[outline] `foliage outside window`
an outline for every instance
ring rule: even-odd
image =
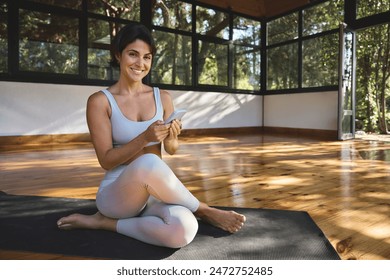
[[[159,26],[191,32],[192,28],[192,5],[181,1],[173,0],[167,0],[165,1],[155,1],[152,14],[153,14],[152,21],[154,25]]]
[[[82,0],[65,0],[67,1],[61,0],[30,0],[32,1],[45,4],[67,8],[75,9],[77,10],[81,10],[82,4]]]
[[[233,20],[233,71],[232,80],[233,88],[247,90],[260,90],[260,81],[261,59],[260,45],[261,39],[261,23],[252,19],[236,16]]]
[[[236,16],[233,21],[233,39],[234,43],[243,44],[248,44],[256,46],[260,46],[261,40],[261,23],[258,21],[242,17]]]
[[[298,87],[298,43],[293,43],[285,45],[268,49],[267,54],[267,90],[284,89],[292,89]]]
[[[51,13],[44,13],[25,10],[20,10],[19,18],[20,22],[19,28],[20,32],[19,43],[19,66],[20,70],[25,71],[43,72],[67,74],[79,74],[79,42],[78,37],[79,23],[78,19],[68,17]]]
[[[267,23],[267,45],[271,45],[282,42],[295,39],[298,37],[298,13],[296,12],[280,18],[278,18]]]
[[[93,19],[89,19],[88,22],[88,78],[90,79],[113,80],[118,78],[118,69],[112,67],[110,63],[111,61],[110,45],[113,37],[119,30],[122,25],[112,22]]]
[[[7,8],[6,4],[0,4],[0,73],[4,73],[8,71],[8,42],[7,17]]]
[[[213,9],[210,9],[198,6],[196,8],[196,32],[200,34],[210,36],[217,37],[228,40],[229,38],[229,17],[227,13],[220,12]]]
[[[390,0],[357,0],[357,18],[361,18],[381,13],[385,12],[390,11]]]
[[[140,21],[140,0],[122,1],[124,0],[95,0],[93,1],[87,1],[88,5],[88,11],[94,13],[104,15],[109,17],[118,18],[135,21]]]
[[[153,36],[157,46],[157,51],[153,61],[152,75],[151,79],[153,83],[169,84],[176,85],[186,85],[190,86],[192,83],[192,54],[191,50],[192,42],[191,37],[177,34],[157,31],[153,31]]]
[[[261,61],[261,57],[260,50],[252,47],[240,46],[234,46],[233,74],[233,88],[237,89],[256,90],[260,90],[260,73],[261,67],[260,63]]]
[[[344,0],[336,0],[332,1],[328,1],[306,9],[303,12],[303,36],[311,35],[338,28],[339,23],[343,21],[344,9]]]
[[[206,85],[228,86],[228,63],[227,59],[228,55],[228,46],[220,44],[207,42],[203,41],[199,41],[198,57],[198,61],[199,73],[198,80],[199,84]]]
[[[338,83],[338,33],[330,34],[331,35],[317,37],[303,41],[302,83],[302,87],[316,87],[337,85]]]
[[[363,130],[367,132],[374,132],[389,133],[388,125],[390,118],[390,34],[390,24],[384,24],[357,31],[357,60],[356,75],[357,79],[356,96],[356,117],[357,121],[356,126],[356,130]]]

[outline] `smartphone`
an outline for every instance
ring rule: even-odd
[[[167,124],[171,123],[174,119],[181,120],[181,119],[187,111],[183,109],[178,109],[176,110],[169,116],[165,122],[165,124]]]

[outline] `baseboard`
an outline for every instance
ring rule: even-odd
[[[61,134],[39,135],[8,136],[0,136],[0,151],[5,151],[25,149],[34,149],[55,148],[64,147],[68,148],[71,146],[78,146],[91,145],[91,141],[89,133],[82,133],[80,134]]]
[[[270,134],[275,134],[294,137],[302,137],[315,139],[319,140],[330,141],[336,141],[338,137],[338,133],[337,130],[332,130],[310,129],[297,128],[279,127],[263,127],[262,129],[263,133]]]
[[[337,140],[337,131],[329,130],[306,129],[277,127],[233,127],[231,128],[215,128],[193,129],[183,129],[182,134],[181,135],[185,137],[200,136],[234,135],[253,134],[275,134],[294,137],[305,137],[322,140]],[[79,134],[63,134],[41,135],[9,136],[0,136],[0,151],[26,149],[49,148],[79,146],[91,145],[91,141],[89,133],[83,133]]]
[[[232,135],[243,134],[257,134],[262,133],[262,127],[230,127],[232,128],[226,127],[228,128],[213,128],[191,129],[183,129],[181,133],[181,135],[187,137],[200,135],[201,136],[207,136],[224,135],[228,134]]]

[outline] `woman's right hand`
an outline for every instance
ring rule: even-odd
[[[149,142],[162,142],[169,134],[169,132],[170,124],[164,124],[164,122],[160,120],[157,121],[151,124],[145,132],[145,137],[148,143]]]

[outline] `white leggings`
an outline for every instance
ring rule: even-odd
[[[117,226],[117,232],[150,244],[167,247],[176,248],[182,247],[190,243],[196,235],[198,228],[198,223],[193,213],[199,208],[199,202],[186,188],[161,158],[154,154],[144,154],[128,165],[122,165],[107,172],[99,188],[96,198],[97,207],[102,214],[111,218],[118,219]]]

